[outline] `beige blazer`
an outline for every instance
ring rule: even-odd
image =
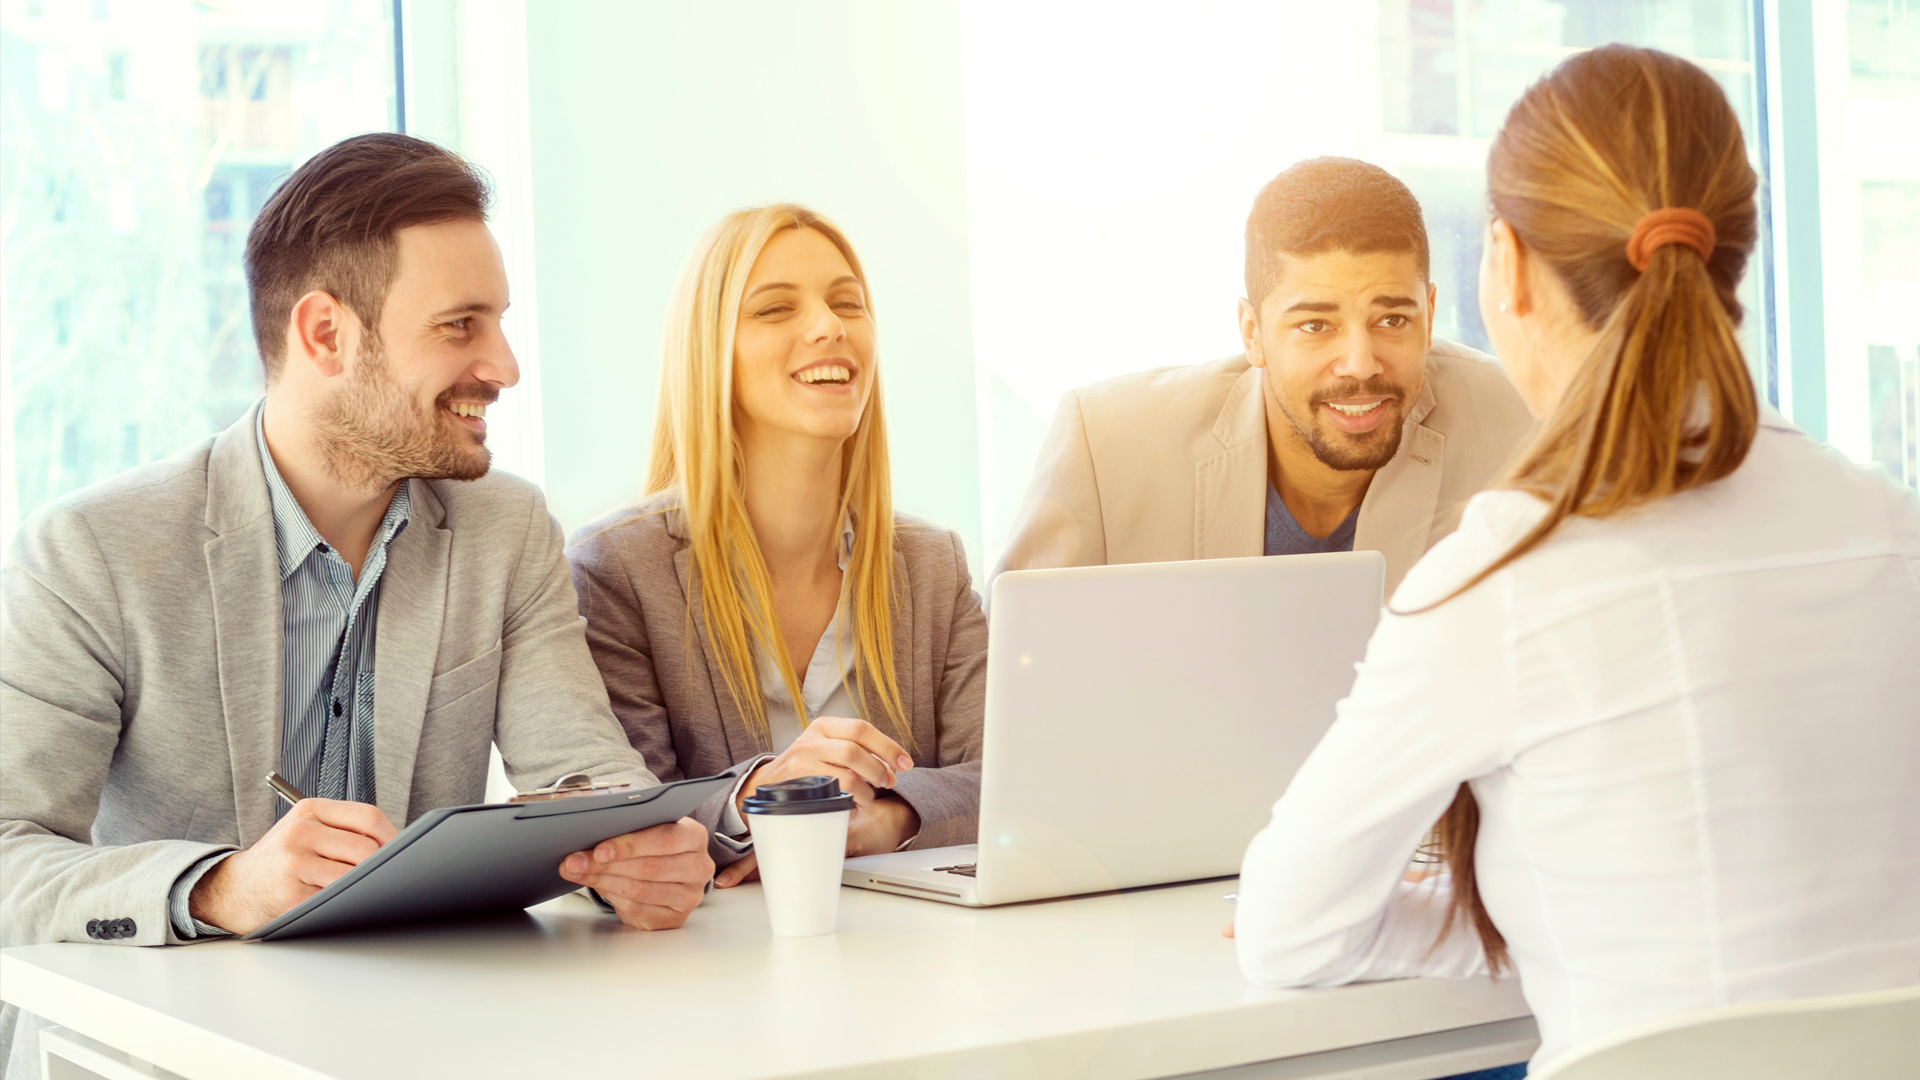
[[[572,533],[567,551],[592,653],[607,687],[615,714],[654,772],[665,780],[716,774],[773,749],[767,738],[750,730],[709,653],[699,585],[692,575],[692,554],[676,494],[663,494],[588,524]],[[893,568],[900,590],[892,644],[917,767],[898,776],[896,793],[915,807],[922,828],[912,847],[973,843],[977,827],[986,652],[986,624],[957,533],[898,515]],[[713,833],[725,808],[726,792],[709,800],[695,815]],[[709,849],[718,865],[737,860],[741,854],[715,839]],[[886,715],[871,697],[863,709],[869,719]]]
[[[1209,363],[1129,374],[1070,391],[1064,396],[1042,449],[1008,546],[993,574],[1015,569],[1257,556],[1264,552],[1268,443],[1261,371],[1239,356]],[[1399,451],[1375,476],[1361,505],[1354,548],[1385,554],[1387,596],[1428,548],[1455,529],[1467,500],[1492,480],[1531,431],[1534,419],[1490,356],[1436,336],[1426,363],[1424,384],[1408,416]]]

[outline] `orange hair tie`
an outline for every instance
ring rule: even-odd
[[[1634,227],[1626,248],[1627,259],[1637,272],[1644,271],[1654,251],[1669,244],[1682,244],[1695,250],[1703,261],[1709,260],[1717,242],[1717,233],[1711,220],[1699,210],[1686,207],[1669,207],[1649,212]]]

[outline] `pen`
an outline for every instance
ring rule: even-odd
[[[276,771],[266,775],[265,781],[283,801],[292,806],[305,798],[303,794]]]

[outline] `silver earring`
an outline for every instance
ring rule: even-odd
[[[1503,299],[1498,306],[1498,310],[1502,313],[1507,313],[1509,310],[1509,301]]]

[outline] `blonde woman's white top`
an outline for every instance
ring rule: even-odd
[[[1860,469],[1770,414],[1735,475],[1618,520],[1569,520],[1542,546],[1464,594],[1424,614],[1385,615],[1335,722],[1245,855],[1236,922],[1242,971],[1257,984],[1303,986],[1421,975],[1472,976],[1487,970],[1476,936],[1463,926],[1433,951],[1451,886],[1444,875],[1416,886],[1402,881],[1408,853],[1447,806],[1460,782],[1470,781],[1482,812],[1476,867],[1485,906],[1502,931],[1543,1035],[1536,1063],[1629,1024],[1717,1005],[1910,985],[1920,980],[1920,499],[1879,472]],[[1438,600],[1510,547],[1543,512],[1532,497],[1492,491],[1473,498],[1460,527],[1413,568],[1390,607],[1409,611]]]

